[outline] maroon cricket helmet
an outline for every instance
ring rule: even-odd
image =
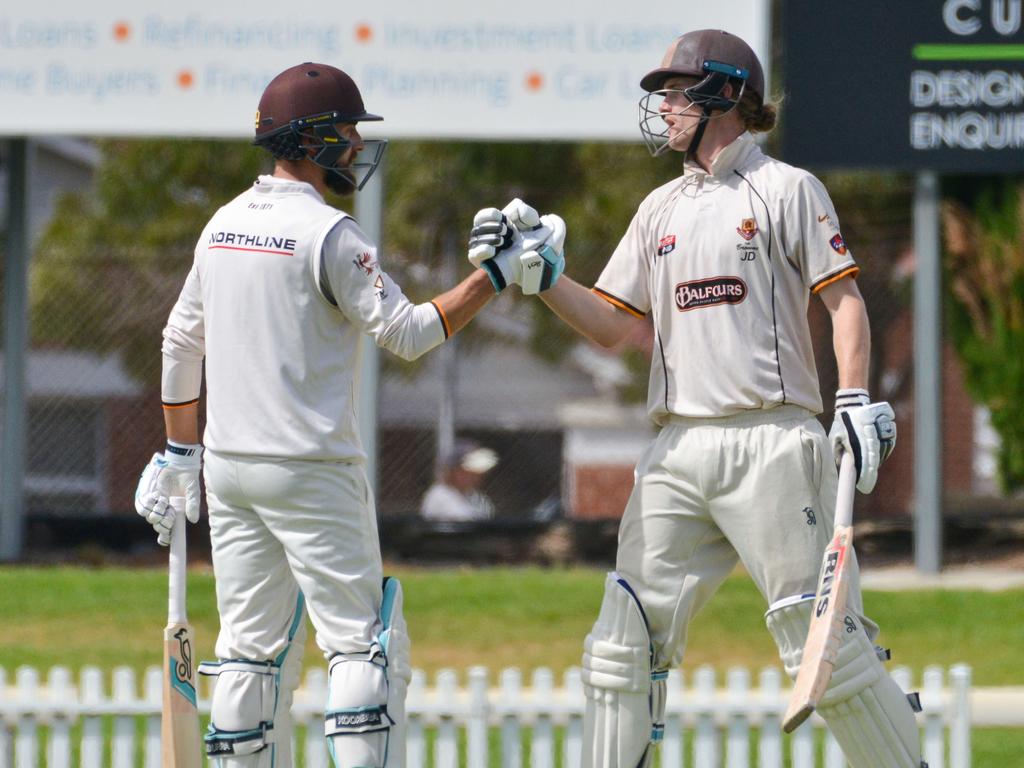
[[[718,66],[725,65],[746,74],[740,78],[746,81],[745,89],[754,91],[763,102],[765,92],[764,73],[757,56],[748,44],[740,38],[723,30],[707,29],[687,33],[677,38],[668,48],[659,68],[653,70],[643,77],[640,84],[643,89],[649,92],[661,89],[665,80],[671,76],[682,75],[704,79],[712,71],[722,71]]]
[[[282,71],[268,84],[260,100],[255,121],[255,135],[257,140],[288,127],[295,120],[333,113],[331,122],[380,121],[383,117],[366,112],[359,89],[350,76],[341,70],[325,64],[307,62]]]

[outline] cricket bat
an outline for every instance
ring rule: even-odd
[[[171,537],[169,559],[168,622],[164,632],[163,677],[163,693],[161,727],[162,768],[201,768],[201,745],[195,683],[195,667],[193,659],[193,631],[187,620],[186,605],[186,520],[184,512],[184,498],[176,497],[170,500],[176,511]]]
[[[833,538],[824,553],[807,638],[804,646],[801,663],[782,724],[783,730],[789,734],[805,721],[814,710],[829,684],[845,627],[844,620],[848,588],[849,557],[852,553],[852,515],[856,476],[853,454],[846,452],[841,457],[835,513]]]

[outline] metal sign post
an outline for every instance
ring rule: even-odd
[[[8,196],[5,272],[3,373],[4,383],[2,451],[0,458],[0,561],[18,560],[21,555],[24,532],[23,528],[26,427],[26,366],[28,342],[28,267],[29,259],[28,216],[28,139],[16,138],[8,141]]]
[[[374,496],[378,496],[377,458],[378,446],[377,410],[379,381],[379,351],[375,343],[368,335],[363,335],[360,346],[361,376],[357,383],[358,423],[361,440],[367,457],[365,470]],[[364,188],[355,197],[355,217],[361,228],[378,247],[378,259],[381,259],[383,239],[384,169],[387,160],[386,156]]]
[[[914,251],[916,255],[913,316],[914,322],[914,499],[914,558],[917,569],[923,573],[938,573],[941,567],[942,487],[942,373],[941,252],[939,230],[939,185],[937,173],[925,171],[917,175],[913,213]]]

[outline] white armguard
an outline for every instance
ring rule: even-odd
[[[184,360],[171,357],[165,351],[163,358],[161,392],[161,399],[165,404],[184,403],[190,402],[199,398],[203,371],[202,358],[198,360]]]

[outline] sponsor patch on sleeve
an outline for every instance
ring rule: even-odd
[[[841,255],[845,255],[847,252],[847,247],[841,233],[837,233],[829,241],[830,245],[835,251]]]
[[[675,235],[668,235],[661,238],[659,242],[659,246],[657,250],[657,255],[664,256],[670,253],[675,249],[676,241]]]

